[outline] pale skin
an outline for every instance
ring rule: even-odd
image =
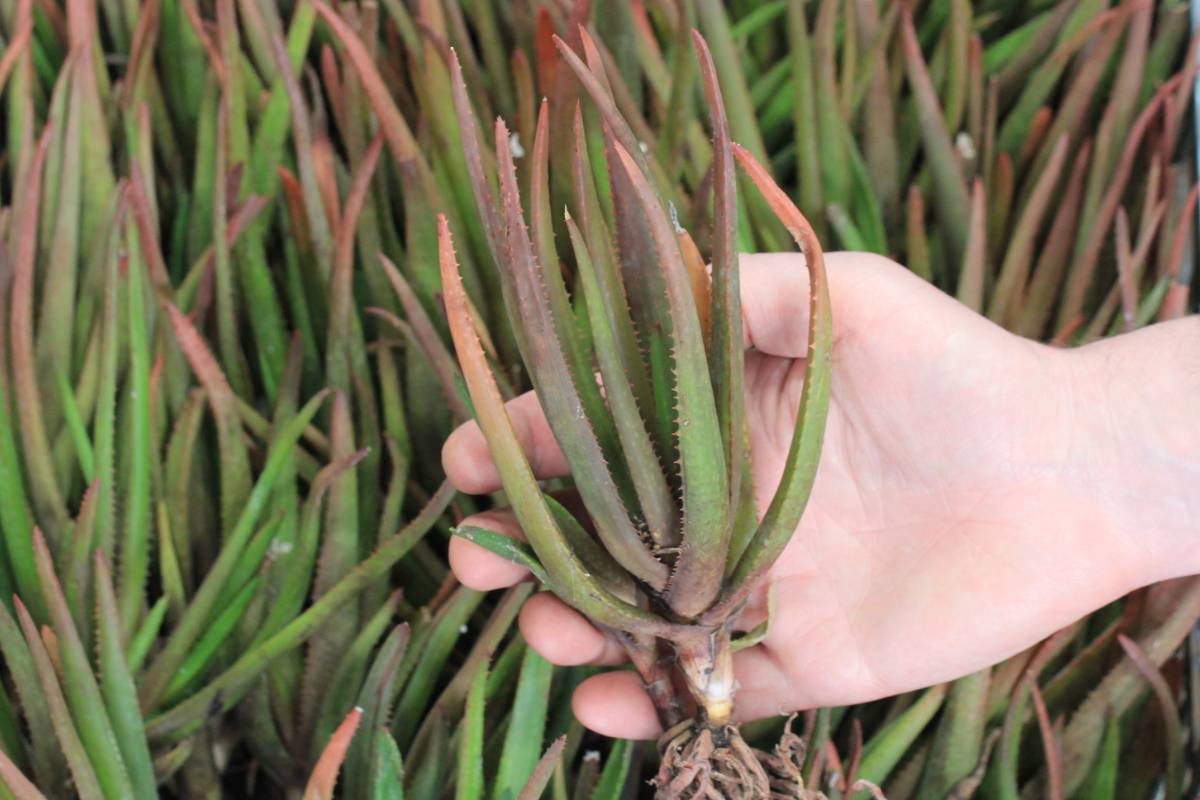
[[[776,607],[766,640],[735,655],[737,718],[749,720],[805,708],[862,702],[958,678],[1012,655],[1132,589],[1200,570],[1200,317],[1174,321],[1072,350],[1053,349],[1009,334],[886,259],[856,252],[826,255],[834,320],[833,377],[825,444],[812,496],[797,532],[738,622],[749,629],[764,618],[768,586]],[[778,482],[794,424],[807,344],[807,274],[798,253],[742,256],[742,295],[747,334],[746,393],[758,506],[765,508]],[[624,660],[619,645],[547,592],[528,601],[519,620],[525,639],[554,664],[618,664]],[[605,735],[650,739],[661,729],[636,673],[622,670],[592,676],[576,690],[573,710],[584,725]],[[479,428],[470,422],[452,433],[443,450],[444,470],[459,491],[475,494],[498,490],[500,481]],[[535,471],[542,479],[566,475],[567,465],[532,394],[511,401],[509,410]],[[524,570],[460,538],[450,541],[450,564],[464,585],[488,591],[529,578]],[[465,521],[520,537],[514,516],[498,509]]]

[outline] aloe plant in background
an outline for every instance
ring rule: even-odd
[[[733,138],[792,195],[823,243],[887,253],[1013,331],[1070,345],[1188,311],[1195,195],[1187,144],[1197,48],[1183,2],[928,0],[906,6],[869,0],[648,0],[634,3],[248,0],[0,0],[0,83],[5,111],[0,164],[0,649],[0,797],[311,796],[442,798],[633,798],[660,769],[652,751],[590,737],[570,718],[568,697],[588,669],[553,670],[513,630],[528,584],[491,598],[452,583],[443,555],[451,525],[489,503],[440,491],[439,447],[452,426],[483,410],[460,390],[439,272],[436,213],[445,212],[480,342],[504,399],[529,386],[579,399],[592,434],[566,424],[566,434],[595,440],[616,485],[592,495],[606,519],[638,523],[621,554],[646,607],[616,570],[613,596],[657,621],[626,640],[648,676],[673,634],[694,668],[726,645],[713,606],[733,605],[751,542],[770,545],[748,517],[736,402],[732,250],[782,249],[788,232],[747,173],[735,178]],[[1200,674],[1182,643],[1200,615],[1200,586],[1193,580],[1145,590],[999,665],[948,685],[854,708],[809,710],[795,729],[805,743],[804,786],[831,796],[863,798],[875,782],[891,797],[1178,797],[1196,793]],[[468,123],[502,115],[527,151],[499,204],[476,203],[509,139],[485,144]],[[694,593],[656,597],[654,560],[701,562],[678,548],[687,532],[703,553],[729,553],[723,569],[683,572]],[[512,219],[533,222],[529,245],[539,269],[506,256]],[[772,762],[784,723],[764,720],[741,731]],[[571,516],[530,492],[571,546],[589,547]],[[720,681],[697,680],[710,720],[725,713]],[[509,312],[557,335],[531,342],[505,323]],[[696,357],[675,376],[677,316]],[[560,339],[561,354],[525,370],[522,355]],[[693,26],[712,47],[712,67],[694,57]],[[667,721],[677,714],[670,685],[656,684]],[[641,332],[666,308],[666,326],[644,341]],[[704,260],[725,263],[706,290]],[[731,111],[723,124],[715,98],[718,81]],[[539,150],[538,95],[549,98]],[[677,746],[703,747],[687,724]],[[698,387],[677,410],[674,386]]]

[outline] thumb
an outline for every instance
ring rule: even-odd
[[[739,262],[743,323],[746,345],[766,354],[786,358],[800,358],[806,356],[810,310],[809,275],[802,253],[797,252],[741,254]],[[904,295],[922,291],[935,295],[942,294],[896,262],[878,255],[861,252],[835,252],[824,254],[831,298],[834,344],[875,316],[878,311],[894,306]]]

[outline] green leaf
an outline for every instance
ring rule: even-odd
[[[857,777],[881,786],[891,773],[909,751],[917,738],[940,708],[947,693],[947,684],[942,684],[926,690],[918,700],[874,734],[864,748]]]
[[[324,401],[326,392],[319,392],[278,434],[267,456],[267,461],[257,482],[241,508],[236,523],[226,538],[216,559],[163,648],[149,668],[141,687],[140,694],[145,707],[152,708],[158,703],[175,673],[186,657],[205,626],[225,589],[228,578],[235,572],[253,532],[258,517],[266,507],[277,477],[289,453]],[[183,318],[172,305],[169,310],[177,322]]]
[[[485,787],[484,778],[483,745],[484,733],[484,700],[487,681],[487,671],[485,667],[477,670],[467,701],[464,717],[459,729],[457,772],[455,787],[455,800],[483,800]]]
[[[58,657],[62,670],[62,688],[75,727],[104,795],[111,800],[131,797],[132,789],[128,773],[86,649],[77,631],[70,610],[55,573],[52,559],[46,542],[38,530],[34,532],[34,554],[50,614],[51,624],[58,643]],[[28,641],[31,634],[42,643],[27,614],[21,620]],[[43,685],[57,678],[53,674],[43,678]]]
[[[916,796],[943,797],[950,793],[959,781],[971,774],[981,759],[987,718],[987,700],[991,669],[986,669],[953,682],[948,692],[944,710],[938,724]]]
[[[598,536],[611,555],[627,571],[652,586],[662,589],[666,584],[668,568],[647,549],[627,509],[607,458],[598,421],[607,417],[607,410],[593,408],[584,395],[599,393],[590,369],[582,375],[576,373],[567,332],[569,322],[561,316],[566,291],[553,292],[547,287],[558,279],[547,277],[553,267],[539,263],[525,229],[507,128],[498,120],[496,130],[496,146],[501,182],[501,200],[506,227],[508,259],[504,262],[518,302],[519,316],[512,323],[524,327],[527,350],[523,354],[550,424],[575,477],[577,487],[596,525]],[[560,294],[560,314],[556,314],[552,294]],[[590,393],[582,388],[590,380]],[[544,114],[539,128],[546,125]]]
[[[809,352],[799,410],[780,485],[767,510],[760,525],[728,579],[730,588],[718,608],[729,608],[747,594],[786,546],[800,520],[814,481],[821,449],[828,406],[831,367],[832,327],[829,296],[822,250],[811,227],[787,197],[745,150],[734,145],[734,155],[803,251],[810,280],[810,314],[808,334]]]
[[[687,274],[672,227],[658,198],[628,152],[619,143],[613,142],[617,163],[612,170],[622,172],[632,189],[649,229],[657,266],[666,287],[667,304],[673,335],[672,365],[674,373],[676,436],[679,450],[682,499],[682,541],[666,596],[674,612],[686,618],[695,616],[706,610],[720,591],[729,541],[729,483],[718,417],[699,318]]]
[[[548,584],[558,596],[599,623],[627,629],[662,630],[666,625],[656,617],[616,597],[589,573],[558,529],[519,443],[477,335],[457,267],[448,226],[443,217],[439,225],[441,248],[441,267],[447,312],[458,358],[475,406],[478,420],[500,472],[500,477],[519,520],[547,574]]]
[[[375,757],[373,763],[371,800],[404,800],[404,770],[403,763],[399,750],[390,734],[385,730],[380,733],[377,741]]]
[[[1106,722],[1104,736],[1095,763],[1090,767],[1086,781],[1080,788],[1079,797],[1085,800],[1116,800],[1118,771],[1121,753],[1121,729],[1119,715],[1111,714]]]
[[[449,484],[443,484],[417,516],[402,530],[380,544],[374,553],[362,562],[311,606],[281,629],[241,655],[234,664],[212,682],[172,709],[148,721],[147,734],[153,740],[180,738],[192,732],[219,707],[222,711],[232,707],[245,689],[273,659],[297,646],[311,636],[336,610],[385,574],[418,543],[445,511],[455,493]],[[307,422],[308,407],[298,417],[297,422]]]
[[[51,725],[70,770],[75,790],[83,800],[115,800],[119,797],[129,797],[127,781],[124,787],[126,795],[110,794],[102,790],[99,778],[73,720],[48,652],[30,615],[18,598],[15,602],[18,616],[25,641],[34,662],[37,679],[41,685]],[[120,778],[109,772],[106,776],[112,783],[121,784]],[[0,605],[0,612],[7,617],[7,611]],[[115,741],[109,743],[115,750]],[[108,748],[102,743],[101,748]]]
[[[464,633],[463,628],[484,597],[483,593],[460,586],[438,611],[433,621],[428,638],[420,649],[420,657],[402,692],[396,710],[394,730],[398,744],[402,746],[410,744],[425,710],[428,706],[435,686],[447,661],[450,657],[455,644]]]
[[[629,771],[631,766],[633,753],[633,743],[627,740],[616,740],[613,745],[595,788],[591,796],[592,800],[618,800],[622,798]]]
[[[528,647],[525,653],[512,707],[510,721],[494,783],[493,799],[500,800],[505,797],[515,797],[529,779],[538,763],[542,750],[551,681],[553,676],[553,666],[533,649]]]
[[[128,770],[135,798],[152,798],[156,796],[156,785],[150,751],[147,744],[133,676],[123,650],[123,637],[119,621],[117,601],[106,561],[99,551],[95,556],[96,610],[100,687],[121,755]]]

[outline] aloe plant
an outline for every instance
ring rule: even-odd
[[[573,152],[560,163],[571,175],[551,174],[551,107],[543,100],[532,148],[525,218],[507,125],[496,122],[497,196],[483,162],[479,130],[458,61],[454,61],[454,95],[477,207],[485,226],[522,358],[566,458],[595,535],[539,487],[506,413],[462,280],[447,219],[438,218],[442,281],[453,340],[478,421],[493,453],[507,494],[528,536],[536,569],[550,589],[621,640],[654,699],[667,732],[659,744],[664,759],[656,782],[660,797],[767,796],[773,784],[803,792],[794,751],[782,746],[773,754],[751,752],[731,721],[736,689],[732,669],[732,629],[744,602],[796,529],[815,476],[828,403],[831,325],[822,251],[809,224],[748,151],[732,143],[719,84],[707,45],[697,33],[695,40],[713,128],[712,219],[703,231],[688,233],[672,220],[673,208],[618,109],[589,34],[579,30],[588,65],[559,38],[554,42],[601,115],[607,184],[596,185],[586,146],[588,131],[576,107]],[[746,418],[742,397],[743,349],[736,244],[738,217],[735,158],[803,250],[811,281],[810,353],[794,436],[779,491],[759,521],[749,484]],[[564,222],[572,250],[557,249],[551,209],[554,183],[573,185]],[[677,663],[697,710],[693,719],[681,720],[685,704],[675,694],[664,656]],[[711,289],[695,239],[711,242]],[[576,279],[574,300],[563,279],[565,264]]]

